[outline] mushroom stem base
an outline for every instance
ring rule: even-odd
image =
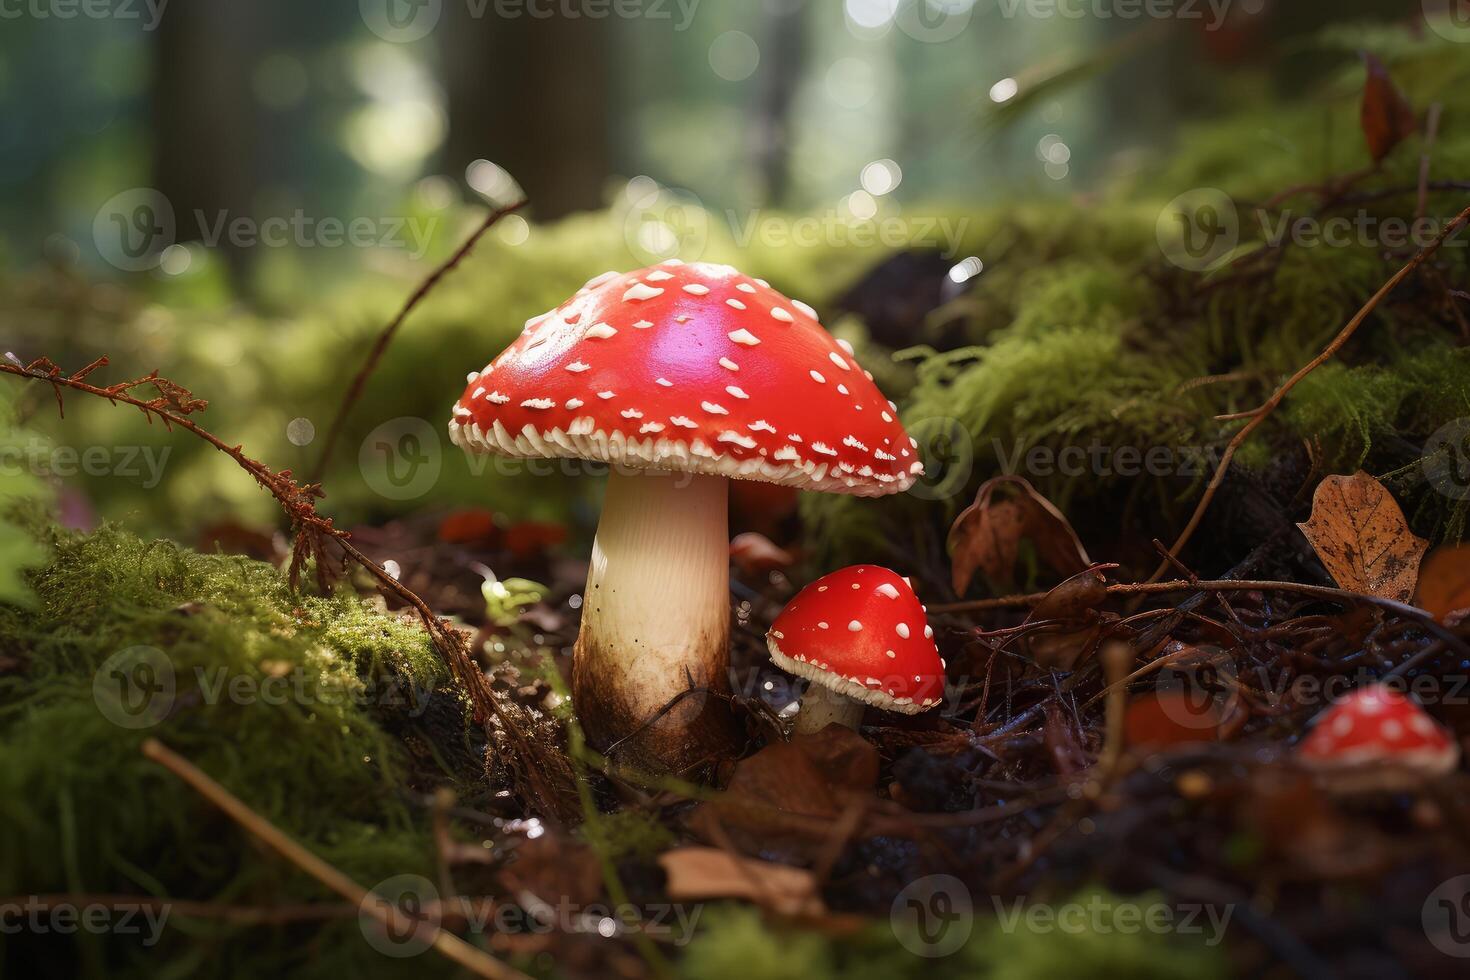
[[[620,764],[657,772],[680,772],[701,762],[734,753],[739,733],[729,706],[729,630],[727,480],[713,476],[645,471],[611,474],[593,549],[572,670],[572,700],[589,743]]]
[[[861,720],[866,705],[831,690],[819,683],[811,682],[802,697],[793,732],[799,735],[819,732],[830,724],[836,724],[855,731]]]

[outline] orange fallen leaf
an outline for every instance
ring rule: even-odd
[[[675,901],[732,898],[748,900],[783,915],[816,915],[824,912],[815,876],[807,870],[739,856],[717,848],[690,846],[667,851],[657,859],[667,875],[667,894]]]
[[[1398,143],[1416,131],[1417,121],[1411,104],[1392,79],[1386,68],[1378,58],[1366,52],[1362,55],[1367,71],[1360,113],[1360,122],[1370,154],[1375,163],[1384,159]]]
[[[1470,544],[1438,547],[1428,555],[1421,568],[1415,604],[1431,613],[1436,619],[1445,620],[1451,613],[1470,609]]]
[[[1389,492],[1372,476],[1361,471],[1351,476],[1328,476],[1315,490],[1311,519],[1298,525],[1334,580],[1344,589],[1408,603],[1414,594],[1421,562],[1429,542],[1412,533],[1399,506]]]
[[[980,487],[974,503],[959,515],[951,528],[948,541],[952,565],[952,584],[957,595],[964,595],[978,568],[998,587],[1011,587],[1014,582],[1020,542],[1024,539],[1032,540],[1042,561],[1062,576],[1074,575],[1092,565],[1082,544],[1066,518],[1024,478],[1003,475],[990,480]],[[1012,495],[1002,497],[1002,490]]]

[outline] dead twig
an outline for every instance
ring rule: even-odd
[[[155,739],[149,738],[141,746],[144,756],[166,768],[260,841],[325,886],[358,906],[362,914],[369,915],[397,933],[405,928],[426,940],[446,958],[479,976],[497,980],[530,980],[524,974],[440,928],[437,924],[413,919],[386,902],[373,900],[372,893],[288,836],[193,764]]]

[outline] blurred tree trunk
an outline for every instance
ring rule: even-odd
[[[251,84],[252,58],[258,56],[262,12],[259,5],[197,0],[191,3],[171,5],[157,27],[151,100],[154,134],[152,171],[154,186],[173,206],[177,241],[193,241],[215,227],[219,213],[226,210],[231,217],[252,215],[252,200],[257,181],[256,150],[265,144]],[[246,254],[221,239],[219,250],[237,279],[246,262]],[[203,212],[204,229],[196,212]]]
[[[790,170],[792,104],[805,62],[808,14],[802,4],[767,4],[763,42],[761,46],[763,66],[755,143],[755,168],[760,177],[765,203],[774,205],[782,203],[788,190]]]
[[[469,163],[482,157],[504,168],[518,181],[530,199],[536,217],[543,220],[600,207],[610,163],[609,120],[611,48],[615,32],[612,18],[554,16],[549,18],[474,16],[471,4],[446,4],[442,39],[448,95],[449,132],[444,153],[445,171],[461,177]]]

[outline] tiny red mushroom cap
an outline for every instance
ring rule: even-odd
[[[850,347],[825,332],[810,307],[729,266],[671,261],[629,273],[608,272],[593,279],[564,304],[527,322],[521,336],[484,369],[471,373],[448,428],[452,441],[465,449],[521,457],[575,457],[644,468],[686,471],[867,496],[903,492],[923,470],[916,445],[896,418],[896,412],[854,358]]]
[[[1458,762],[1459,748],[1454,739],[1415,702],[1396,690],[1380,685],[1373,685],[1350,693],[1321,715],[1312,730],[1298,746],[1298,757],[1308,766],[1321,770],[1335,770],[1357,766],[1392,765],[1426,775],[1441,775],[1452,770]]]
[[[891,711],[914,715],[942,701],[945,664],[939,654],[922,605],[903,576],[877,565],[856,565],[835,571],[806,586],[781,612],[766,635],[770,654],[777,666],[848,697]]]

